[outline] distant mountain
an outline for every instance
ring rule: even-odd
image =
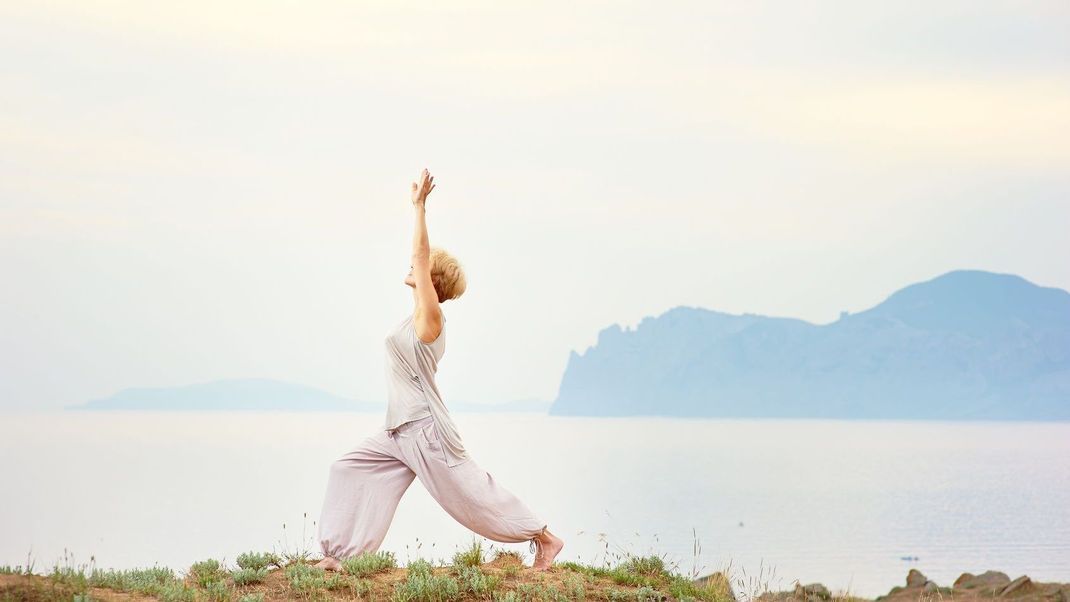
[[[341,397],[328,392],[303,385],[268,379],[230,379],[175,387],[133,388],[123,390],[110,397],[68,406],[64,409],[81,410],[188,410],[194,411],[217,410],[341,411],[385,413],[385,403],[361,402]],[[534,400],[518,400],[509,402],[490,404],[447,402],[449,410],[459,412],[547,412],[551,402]]]
[[[67,409],[86,410],[277,410],[342,411],[380,411],[383,405],[351,400],[312,387],[268,379],[230,379],[182,386],[150,388],[132,388],[123,390],[110,397],[67,407]]]
[[[1038,286],[1018,276],[974,270],[958,270],[900,289],[874,308],[851,315],[844,312],[837,322],[819,326],[802,320],[749,314],[735,315],[692,307],[676,307],[657,317],[645,317],[634,330],[623,330],[615,324],[599,332],[597,343],[581,355],[572,351],[550,415],[877,418],[932,419],[1007,419],[1070,420],[1070,292]]]

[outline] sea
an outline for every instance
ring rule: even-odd
[[[1070,423],[558,417],[532,413],[454,413],[473,461],[528,504],[566,544],[558,559],[611,567],[633,556],[658,556],[670,570],[690,577],[723,571],[741,597],[820,581],[834,591],[873,598],[904,582],[909,569],[917,569],[941,585],[949,585],[962,573],[995,570],[1040,581],[1070,582]],[[344,412],[12,411],[0,413],[0,453],[4,463],[0,500],[0,565],[23,566],[45,574],[57,566],[122,569],[167,566],[182,576],[192,563],[212,558],[233,566],[237,555],[250,551],[319,555],[316,531],[330,464],[380,428],[382,415]],[[393,552],[402,566],[415,557],[448,563],[455,552],[479,541],[490,554],[497,549],[520,551],[531,564],[527,543],[496,543],[468,530],[443,511],[416,479],[403,498],[381,549]]]

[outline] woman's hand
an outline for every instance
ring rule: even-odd
[[[426,198],[434,188],[433,177],[429,175],[429,171],[425,168],[421,173],[417,182],[412,182],[411,187],[411,199],[414,206],[420,206],[424,205]]]

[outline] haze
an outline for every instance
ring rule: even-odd
[[[554,398],[570,350],[583,351],[608,324],[630,325],[679,305],[803,318],[820,324],[872,306],[900,287],[958,268],[1014,273],[1040,285],[1070,289],[1066,236],[1070,220],[1070,12],[1065,2],[819,3],[399,3],[381,2],[268,3],[0,2],[0,409],[46,409],[106,396],[126,387],[178,385],[224,378],[267,377],[301,383],[369,402],[384,399],[382,336],[413,309],[405,284],[413,226],[407,186],[424,166],[436,176],[427,212],[430,241],[458,255],[469,274],[467,294],[446,304],[447,351],[438,378],[447,402]]]

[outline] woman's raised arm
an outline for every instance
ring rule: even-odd
[[[419,179],[411,184],[411,197],[415,214],[415,225],[412,254],[412,273],[415,284],[416,307],[414,311],[414,327],[419,338],[428,344],[437,339],[443,324],[437,292],[432,281],[430,267],[430,248],[425,217],[425,204],[427,197],[434,187],[433,179],[426,167],[421,173]]]

